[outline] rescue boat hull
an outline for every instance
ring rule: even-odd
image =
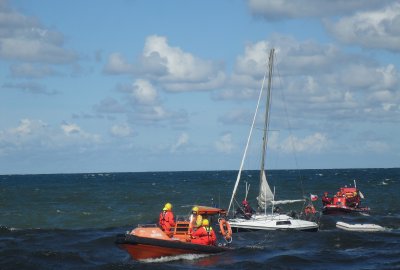
[[[220,246],[212,246],[196,244],[191,243],[173,239],[169,240],[156,239],[136,236],[134,235],[127,234],[125,235],[118,235],[117,237],[116,244],[120,247],[125,250],[130,254],[133,259],[138,260],[152,259],[170,256],[175,256],[185,254],[214,254],[224,252],[230,249],[226,247]]]
[[[356,213],[366,213],[370,211],[370,208],[368,207],[357,207],[357,208],[345,206],[333,205],[325,205],[322,210],[322,213],[325,214],[337,214]]]

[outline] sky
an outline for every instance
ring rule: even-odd
[[[269,50],[275,48],[275,64],[267,167],[271,169],[390,168],[400,166],[400,5],[398,1],[374,0],[294,0],[205,0],[201,1],[125,0],[106,1],[0,0],[0,174],[82,173],[101,172],[178,171],[205,170],[237,170],[240,164],[266,66]]]

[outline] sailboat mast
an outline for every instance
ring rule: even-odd
[[[267,75],[267,71],[265,71],[264,77],[262,83],[259,93],[256,109],[253,118],[251,126],[247,140],[245,149],[242,158],[239,170],[237,176],[235,184],[230,201],[227,212],[229,213],[230,209],[231,209],[236,192],[240,181],[241,175],[243,169],[244,163],[246,157],[253,131],[258,113],[258,111],[264,87],[264,85]]]
[[[262,184],[264,171],[265,169],[265,161],[267,146],[268,138],[269,120],[271,97],[272,74],[273,68],[274,52],[274,48],[272,48],[270,52],[268,65],[269,69],[268,80],[268,84],[266,102],[265,117],[264,121],[263,138],[262,154],[261,158],[260,175],[260,191]]]

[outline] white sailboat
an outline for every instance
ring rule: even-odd
[[[273,230],[289,230],[312,231],[318,231],[318,224],[314,222],[295,218],[285,214],[277,213],[273,213],[274,205],[299,201],[305,201],[303,200],[297,200],[275,201],[274,198],[275,197],[268,184],[265,172],[265,158],[267,147],[269,122],[270,118],[272,76],[274,56],[274,49],[271,49],[269,56],[268,71],[268,85],[266,95],[266,105],[264,122],[262,154],[261,158],[260,179],[259,194],[257,198],[259,208],[264,210],[264,212],[253,214],[250,219],[240,218],[235,218],[229,219],[229,222],[233,231]],[[228,214],[232,208],[238,186],[240,181],[244,163],[246,157],[258,112],[260,101],[264,91],[264,85],[267,75],[266,71],[261,87],[257,105],[247,142],[237,177],[228,209]],[[271,212],[267,212],[267,208],[271,208]]]

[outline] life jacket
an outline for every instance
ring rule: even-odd
[[[165,225],[166,221],[165,217],[167,212],[168,211],[163,211],[160,213],[159,220],[159,225],[163,227]]]
[[[171,226],[175,226],[174,217],[173,218],[173,213],[169,211],[163,211],[160,213],[159,220],[159,224],[162,228],[165,231],[169,231],[171,227]]]
[[[207,232],[208,244],[210,245],[214,245],[216,240],[216,238],[212,237],[215,235],[211,226],[206,226],[208,227],[204,227],[206,232]]]
[[[160,220],[165,221],[165,217],[166,211],[162,211],[160,214]]]

